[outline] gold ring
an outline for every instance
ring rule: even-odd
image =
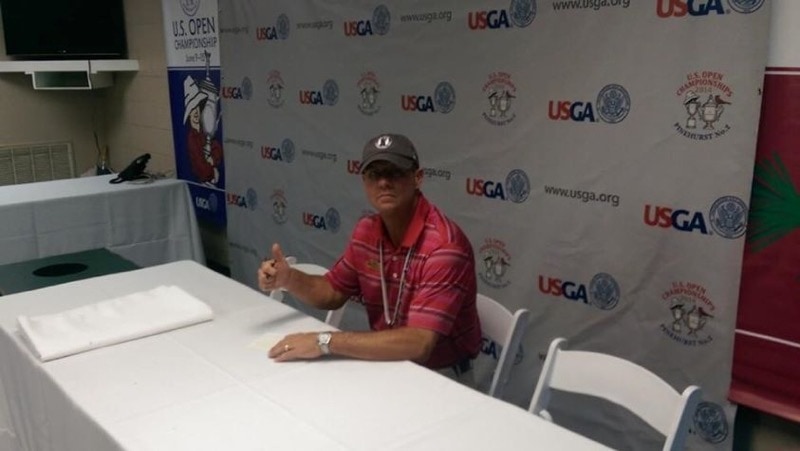
[[[290,347],[288,344],[285,344],[284,347],[284,352],[286,352],[290,351],[291,348]]]

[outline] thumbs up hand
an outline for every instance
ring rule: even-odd
[[[283,253],[279,244],[276,243],[272,245],[272,259],[263,260],[258,270],[258,278],[259,286],[262,291],[268,291],[280,288],[286,288],[290,280],[292,269]]]

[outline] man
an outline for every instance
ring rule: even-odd
[[[407,137],[397,134],[383,134],[369,140],[363,150],[361,172],[366,195],[377,214],[362,218],[357,224],[345,252],[325,276],[308,275],[288,265],[278,243],[272,246],[273,258],[262,263],[258,272],[260,288],[265,291],[283,287],[296,298],[316,308],[337,310],[351,297],[360,297],[366,308],[372,330],[367,332],[300,333],[286,336],[269,351],[269,356],[278,361],[316,358],[328,354],[368,360],[411,360],[431,368],[455,373],[458,378],[470,369],[470,361],[479,351],[481,335],[476,306],[476,277],[472,247],[462,230],[426,199],[419,189],[424,177],[415,148]]]

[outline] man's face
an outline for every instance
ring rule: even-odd
[[[388,213],[412,207],[416,190],[420,187],[423,175],[422,170],[404,170],[387,161],[378,161],[369,165],[362,175],[362,178],[369,203],[380,213]]]

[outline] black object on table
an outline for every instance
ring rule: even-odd
[[[0,265],[0,296],[51,286],[98,276],[140,269],[137,265],[115,253],[103,248],[47,257],[4,265]]]

